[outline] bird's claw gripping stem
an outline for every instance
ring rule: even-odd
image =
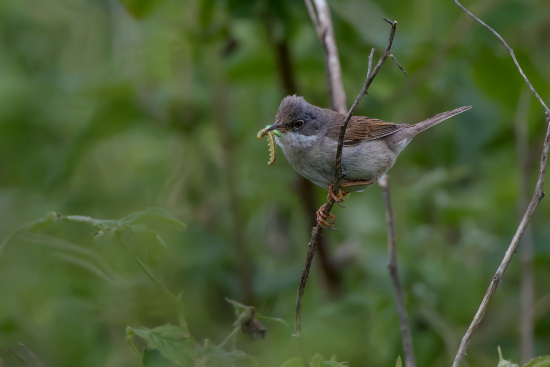
[[[338,189],[338,193],[335,193],[333,184],[330,184],[328,188],[328,192],[327,199],[330,200],[332,199],[334,202],[338,204],[338,206],[343,207],[341,204],[344,200],[344,198],[350,193],[339,190]]]
[[[331,226],[335,223],[336,219],[336,218],[332,213],[328,213],[328,215],[325,215],[325,209],[327,204],[323,204],[316,213],[317,221],[320,226],[333,230],[336,230]]]

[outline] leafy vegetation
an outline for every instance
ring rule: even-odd
[[[256,139],[256,133],[272,120],[281,99],[290,89],[320,106],[327,106],[323,54],[302,1],[191,0],[187,1],[1,1],[0,8],[0,364],[7,366],[168,366],[172,365],[292,367],[305,365],[301,349],[292,334],[295,296],[314,212],[305,211],[298,178],[282,155],[269,167],[266,143]],[[348,100],[356,95],[364,79],[370,47],[382,51],[388,36],[382,16],[399,21],[393,52],[410,75],[407,79],[390,64],[384,66],[357,113],[398,122],[412,122],[464,104],[475,108],[415,138],[390,172],[397,234],[399,270],[405,292],[418,366],[448,366],[518,223],[517,209],[521,170],[528,172],[528,184],[534,183],[545,125],[541,108],[531,99],[504,48],[450,2],[335,0],[330,2]],[[378,186],[348,198],[345,209],[336,208],[338,232],[325,233],[334,271],[332,278],[315,265],[304,297],[303,324],[306,356],[310,366],[399,366],[401,350],[399,322],[387,269],[384,206]],[[473,11],[498,30],[510,44],[544,100],[549,101],[550,60],[550,5],[547,1],[483,0],[470,5]],[[509,360],[521,365],[519,331],[521,266],[518,256],[508,270],[471,344],[465,366],[514,366],[494,353],[499,344]],[[535,291],[535,354],[550,353],[550,292],[544,280],[550,278],[550,207],[544,198],[533,219]],[[516,161],[516,118],[526,127],[528,162]],[[325,191],[311,186],[316,206],[326,198]],[[548,366],[548,357],[538,357],[524,367]]]

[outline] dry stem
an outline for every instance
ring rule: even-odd
[[[522,362],[526,363],[534,357],[534,299],[533,240],[531,226],[527,226],[521,244],[521,312],[520,316],[521,346]],[[518,168],[520,175],[518,203],[517,207],[519,219],[527,206],[529,167],[527,129],[526,123],[531,99],[527,88],[524,88],[520,94],[515,120],[516,152]]]
[[[477,328],[483,317],[487,308],[488,303],[490,299],[495,292],[516,250],[520,240],[539,202],[545,195],[543,191],[544,179],[548,157],[548,153],[550,145],[550,112],[546,112],[546,118],[548,126],[542,152],[538,178],[534,194],[510,244],[501,263],[498,268],[480,305],[467,331],[462,340],[457,354],[453,363],[453,367],[458,367],[465,355],[473,333]]]
[[[385,201],[386,211],[386,220],[388,228],[388,266],[395,294],[398,313],[400,320],[400,325],[402,336],[406,367],[415,367],[416,365],[408,316],[404,301],[403,292],[399,278],[397,264],[396,241],[393,211],[391,201],[391,196],[389,188],[389,179],[386,174],[379,179],[379,186],[382,188]]]
[[[550,111],[525,74],[515,56],[515,53],[502,37],[498,33],[485,23],[474,15],[456,0],[452,1],[463,10],[467,14],[496,36],[508,50],[520,74],[531,91],[546,111],[547,131],[541,154],[541,159],[538,178],[533,196],[525,212],[513,238],[504,256],[474,317],[462,340],[457,354],[453,363],[453,367],[458,367],[466,354],[473,332],[476,330],[486,311],[488,303],[495,291],[514,254],[532,216],[539,202],[544,196],[543,188],[550,144]]]
[[[547,112],[550,111],[549,109],[531,83],[524,72],[519,63],[517,59],[513,50],[502,37],[502,36],[489,26],[480,19],[473,14],[466,8],[456,0],[452,1],[458,6],[466,13],[471,17],[496,36],[506,48],[509,52],[519,72],[531,91],[535,96]]]
[[[390,55],[392,45],[396,30],[397,22],[384,19],[391,25],[391,29],[388,43],[384,52],[380,58],[377,64],[367,78],[362,88],[348,112],[344,121],[341,127],[336,156],[335,173],[336,180],[333,185],[335,192],[338,192],[342,180],[344,176],[342,169],[342,151],[345,132],[350,119],[355,110],[367,91],[369,87],[379,71],[382,65]],[[318,240],[323,228],[318,224],[312,229],[312,236],[308,246],[308,251],[298,290],[296,305],[295,335],[301,338],[301,317],[302,299],[313,258],[315,254]],[[334,199],[329,199],[326,204],[324,213],[327,217],[334,204]]]
[[[313,0],[314,4],[309,0],[305,0],[306,5],[311,19],[319,39],[325,50],[324,54],[325,58],[326,68],[325,68],[329,91],[330,103],[332,109],[342,113],[346,113],[346,98],[343,86],[341,68],[339,60],[329,8],[326,0]]]

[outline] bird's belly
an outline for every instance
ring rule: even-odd
[[[381,140],[365,141],[357,145],[344,147],[342,164],[345,174],[345,181],[372,181],[376,182],[379,178],[391,168],[395,162],[395,155],[388,148],[385,142]],[[361,191],[369,185],[365,186],[355,186],[346,188],[350,191]]]
[[[315,184],[327,189],[329,185],[334,182],[335,159],[337,144],[333,139],[324,139],[320,145],[312,144],[308,146],[293,144],[279,144],[292,167],[301,175]],[[342,154],[342,164],[345,175],[344,182],[363,181],[377,181],[395,162],[395,155],[383,140],[373,140],[350,146],[344,146]],[[359,191],[369,186],[357,186],[347,187],[345,191]]]
[[[316,141],[312,141],[304,145],[309,141],[299,142],[302,144],[293,144],[277,139],[277,141],[281,147],[287,160],[298,173],[315,184],[326,189],[330,183],[334,182],[334,163],[335,151],[330,144],[327,146]]]

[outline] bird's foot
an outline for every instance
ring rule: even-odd
[[[326,204],[323,204],[316,213],[317,221],[321,226],[334,230],[332,225],[336,222],[336,218],[333,214],[329,213],[325,215]],[[337,194],[332,183],[328,187],[328,192],[327,199],[332,200],[336,203],[341,207],[343,207],[341,204],[345,198],[351,192],[346,192],[339,189]],[[374,184],[376,180],[369,180],[367,181],[356,181],[342,182],[340,186],[341,188],[357,186],[368,186]]]
[[[327,199],[331,201],[331,199],[341,207],[344,207],[340,204],[344,201],[344,198],[350,193],[348,192],[343,192],[342,190],[338,190],[338,193],[335,193],[334,190],[333,184],[330,184],[328,188],[328,194]],[[342,185],[341,183],[341,187],[343,187]]]
[[[322,226],[323,227],[328,228],[333,230],[335,229],[331,226],[335,223],[336,219],[336,218],[332,213],[328,213],[328,215],[325,215],[325,212],[326,204],[323,204],[316,213],[317,219],[318,224]]]

